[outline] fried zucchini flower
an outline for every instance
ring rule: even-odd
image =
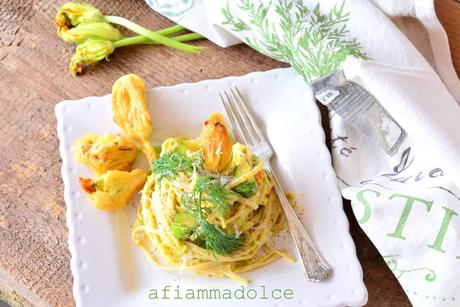
[[[158,156],[149,140],[152,130],[151,117],[147,105],[144,81],[138,76],[134,74],[129,74],[119,78],[114,84],[112,90],[112,106],[113,120],[125,133],[136,141],[140,143],[143,152],[147,157],[151,161]]]
[[[71,43],[75,43],[79,44],[89,39],[98,40],[105,40],[114,42],[123,38],[123,36],[120,31],[107,22],[93,22],[91,23],[82,23],[72,28],[63,27],[59,27],[57,32],[59,37],[65,41]]]
[[[135,144],[125,137],[108,135],[98,136],[94,134],[87,134],[77,140],[75,155],[79,162],[89,165],[96,173],[99,176],[110,170],[115,170],[130,171],[133,164],[136,158],[136,154],[137,150]]]
[[[90,200],[98,209],[105,210],[115,210],[125,207],[134,193],[140,189],[144,184],[147,178],[147,174],[146,170],[136,169],[130,172],[111,170],[100,177],[95,181],[89,178],[79,178],[82,189],[88,194]]]
[[[218,172],[226,168],[226,166],[232,161],[232,147],[233,143],[228,131],[228,129],[221,114],[219,113],[213,113],[205,122],[200,135],[202,142],[203,151],[205,166],[206,169],[212,172]]]
[[[71,59],[69,67],[70,72],[74,75],[82,72],[82,64],[91,64],[107,58],[115,49],[114,43],[110,41],[102,40],[88,39],[83,43],[77,46],[76,52]]]

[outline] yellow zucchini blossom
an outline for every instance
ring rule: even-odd
[[[89,4],[83,3],[71,2],[67,2],[60,7],[56,14],[54,22],[59,28],[65,28],[69,29],[78,25],[84,22],[89,22],[104,21],[105,18],[101,11]]]
[[[82,64],[92,64],[107,58],[116,49],[112,41],[89,39],[82,43],[78,45],[76,49],[76,52],[71,59],[69,67],[70,72],[74,75],[82,72]]]
[[[204,160],[206,169],[212,172],[219,172],[224,169],[232,161],[232,147],[233,143],[228,131],[227,126],[221,114],[219,113],[213,113],[205,122],[201,132],[200,138],[202,142]]]
[[[150,142],[150,136],[152,132],[152,128],[151,117],[147,105],[144,81],[138,76],[134,74],[129,74],[119,78],[114,84],[112,90],[112,110],[114,122],[129,136],[140,143],[143,152],[147,157],[151,161],[158,156]]]
[[[90,200],[98,209],[105,210],[114,210],[122,208],[126,206],[134,193],[140,189],[144,184],[147,178],[147,171],[139,169],[135,169],[130,172],[114,170],[110,170],[100,177],[95,181],[89,178],[80,178],[80,183],[83,189],[88,195]]]
[[[89,23],[82,23],[72,28],[58,28],[57,32],[59,37],[66,42],[79,44],[89,39],[98,40],[105,40],[114,42],[123,38],[123,36],[120,31],[107,22],[93,22]]]
[[[94,134],[87,134],[77,140],[76,145],[75,154],[78,161],[91,167],[95,171],[98,176],[103,174],[109,170],[115,170],[130,171],[133,164],[136,158],[137,149],[134,143],[125,137],[119,136],[115,137],[109,134],[98,136]]]

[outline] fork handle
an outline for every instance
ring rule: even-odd
[[[273,183],[281,203],[288,223],[289,229],[299,255],[306,275],[309,281],[313,281],[318,282],[327,279],[332,271],[320,253],[304,227],[298,218],[284,192],[269,163],[267,162],[265,167]]]

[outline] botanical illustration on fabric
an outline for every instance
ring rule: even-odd
[[[176,1],[160,0],[146,0],[146,3],[156,11],[167,17],[172,18],[176,18],[174,19],[180,18],[183,16],[191,9],[196,5],[202,1],[200,0],[180,0]]]
[[[356,39],[350,40],[346,38],[347,31],[347,24],[350,14],[344,11],[344,1],[340,6],[335,6],[326,14],[321,13],[319,2],[312,10],[305,6],[302,0],[290,0],[268,1],[256,4],[251,0],[239,0],[235,1],[228,1],[222,10],[224,17],[223,25],[228,25],[233,32],[244,32],[244,41],[253,48],[275,59],[287,62],[308,82],[314,78],[324,76],[337,67],[350,55],[360,58],[366,58],[365,54],[361,52],[361,46]]]

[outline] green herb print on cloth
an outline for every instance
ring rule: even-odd
[[[164,0],[146,0],[146,3],[156,11],[167,17],[174,19],[179,19],[183,16],[195,6],[202,1],[200,0],[180,0],[176,1]]]
[[[278,60],[288,62],[308,82],[315,78],[325,75],[335,69],[350,55],[365,59],[365,54],[361,52],[361,46],[356,39],[350,40],[346,38],[349,13],[344,11],[345,0],[340,6],[335,6],[326,14],[321,13],[319,2],[312,10],[305,6],[302,0],[287,0],[271,1],[258,4],[251,0],[239,0],[237,1],[228,1],[222,10],[224,18],[223,25],[236,32],[244,32],[243,39],[246,43],[258,51]]]

